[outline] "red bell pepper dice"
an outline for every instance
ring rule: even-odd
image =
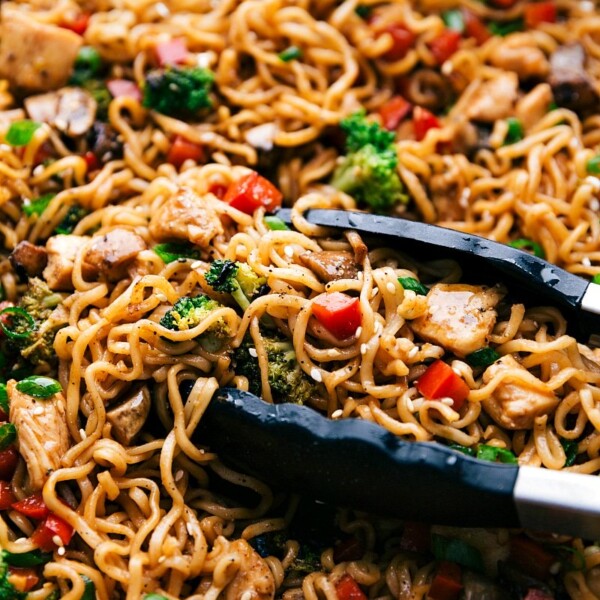
[[[17,466],[19,456],[15,446],[12,445],[0,452],[0,480],[7,480],[11,479]]]
[[[180,64],[186,61],[189,55],[185,40],[178,38],[169,41],[157,44],[154,49],[157,62],[162,68],[169,65]]]
[[[461,408],[464,402],[468,397],[470,390],[464,380],[452,370],[452,368],[441,360],[438,360],[431,364],[422,376],[417,381],[416,386],[419,392],[427,399],[437,399],[447,397],[453,399],[453,408],[457,410]]]
[[[228,189],[226,185],[215,183],[210,186],[208,191],[214,195],[222,201],[224,199]]]
[[[358,298],[355,298],[341,292],[333,292],[324,294],[316,298],[313,304],[313,314],[322,326],[338,339],[344,339],[354,335],[362,320],[360,309],[360,302]]]
[[[50,512],[43,499],[42,493],[38,492],[20,501],[16,502],[11,507],[18,512],[28,517],[35,519],[43,519],[48,516]]]
[[[462,9],[462,12],[465,29],[464,33],[465,37],[470,37],[475,39],[478,45],[481,45],[491,37],[491,34],[483,21],[473,12],[467,9]]]
[[[442,561],[439,565],[436,573],[432,581],[427,597],[432,600],[457,600],[463,587],[461,580],[461,570],[460,566],[454,563],[446,561]]]
[[[441,34],[429,42],[428,45],[438,64],[441,65],[447,60],[458,50],[461,37],[460,33],[454,30],[449,29],[445,29]]]
[[[403,59],[414,45],[416,38],[416,34],[402,24],[397,23],[389,25],[380,31],[379,34],[388,33],[392,39],[392,44],[390,48],[383,56],[384,59],[388,61],[395,61]]]
[[[142,94],[140,89],[135,82],[124,79],[113,79],[106,82],[107,87],[114,98],[125,97],[130,97],[139,102],[142,100]]]
[[[223,199],[233,207],[247,214],[253,214],[256,209],[262,206],[269,212],[273,212],[277,208],[281,206],[283,197],[280,191],[269,181],[255,172],[251,173],[232,183],[230,185]]]
[[[335,585],[336,592],[339,600],[367,600],[367,597],[352,576],[345,574]]]
[[[9,510],[16,501],[16,498],[13,492],[10,482],[6,481],[0,481],[0,510]]]
[[[8,580],[15,589],[21,592],[27,592],[34,588],[39,583],[39,578],[34,568],[26,568],[10,566],[9,565],[8,570],[9,571]]]
[[[205,158],[203,147],[196,143],[190,141],[179,135],[176,135],[167,155],[167,161],[178,169],[186,160],[190,159],[198,163],[204,162]]]
[[[59,25],[63,28],[68,29],[81,36],[83,36],[88,27],[90,18],[90,13],[81,13],[71,19],[67,20],[63,20]]]
[[[48,552],[53,551],[60,545],[67,546],[73,535],[73,529],[71,525],[53,513],[49,513],[43,522],[38,525],[31,537],[33,543],[41,549]],[[60,539],[61,544],[57,544],[56,538]]]
[[[400,123],[410,112],[412,108],[411,104],[401,96],[395,96],[386,102],[379,110],[380,115],[382,119],[383,125],[387,130],[392,131],[396,129]]]
[[[431,529],[430,525],[416,522],[409,522],[404,523],[404,529],[400,541],[400,549],[421,554],[425,554],[430,551],[431,541]]]
[[[557,558],[550,552],[540,544],[523,535],[511,537],[509,545],[510,549],[509,560],[523,572],[541,581],[545,581],[550,575],[552,566],[557,562]]]
[[[553,23],[556,22],[557,14],[556,6],[554,2],[533,2],[535,3],[526,4],[524,8],[524,19],[525,23],[528,28],[534,28],[545,22]]]
[[[435,115],[426,109],[419,106],[416,106],[413,111],[413,121],[415,136],[418,141],[423,140],[430,129],[440,128],[441,124]]]

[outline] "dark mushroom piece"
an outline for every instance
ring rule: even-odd
[[[358,268],[352,253],[343,251],[321,251],[307,253],[300,255],[300,259],[304,265],[311,269],[322,282],[326,283],[341,279],[356,279],[358,272]]]
[[[24,279],[41,275],[48,261],[48,253],[44,247],[35,245],[25,240],[18,243],[11,253],[9,257],[10,262],[19,277]]]

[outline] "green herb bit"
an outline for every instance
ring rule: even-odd
[[[483,572],[483,560],[479,550],[459,539],[446,537],[434,534],[432,537],[432,552],[437,560],[454,562],[478,572]]]
[[[416,279],[411,277],[401,277],[397,279],[404,289],[414,291],[418,295],[428,295],[429,289],[424,285]]]
[[[32,375],[20,381],[16,385],[16,389],[21,392],[37,398],[48,399],[63,389],[59,382],[46,376]]]
[[[279,231],[285,230],[289,230],[289,228],[283,220],[276,216],[268,215],[264,217],[264,223],[270,230]]]
[[[34,318],[25,310],[19,307],[7,307],[0,311],[0,317],[4,315],[10,316],[10,326],[4,319],[0,318],[0,329],[10,340],[24,340],[30,337],[36,329],[36,323]]]
[[[153,250],[166,265],[180,259],[184,260],[187,259],[199,259],[200,255],[198,249],[197,249],[189,244],[181,243],[165,243],[154,246]]]
[[[480,444],[478,447],[476,456],[478,459],[493,462],[498,462],[506,464],[518,464],[517,458],[511,451],[501,448],[484,444]]]
[[[96,590],[95,585],[91,579],[85,575],[81,575],[81,577],[84,582],[84,592],[81,597],[81,600],[96,600]]]
[[[568,467],[573,465],[577,457],[579,443],[575,440],[569,440],[564,438],[560,438],[560,442],[562,446],[566,456],[566,460],[563,467]]]
[[[454,9],[442,12],[442,18],[446,26],[450,29],[458,32],[459,33],[464,33],[465,28],[464,18],[461,9]]]
[[[81,219],[90,213],[78,204],[73,204],[68,210],[65,216],[59,225],[55,228],[55,233],[60,234],[71,234]]]
[[[586,169],[589,174],[597,175],[600,174],[600,154],[587,161],[586,165]]]
[[[513,241],[509,243],[509,246],[518,249],[532,252],[536,257],[544,259],[545,257],[545,253],[541,245],[534,241],[525,238],[521,238]]]
[[[298,47],[293,45],[280,52],[278,56],[284,62],[289,62],[293,60],[299,60],[302,56],[302,50]]]
[[[494,35],[503,36],[503,37],[516,32],[524,30],[524,23],[523,19],[515,19],[515,20],[504,22],[492,22],[488,25],[490,32]]]
[[[9,403],[6,383],[0,383],[0,410],[1,410],[8,414],[9,410]]]
[[[553,100],[549,103],[548,108],[548,112],[550,112],[558,109],[559,107],[557,103]]]
[[[2,557],[7,564],[11,566],[25,568],[33,567],[45,564],[52,559],[52,553],[48,552],[43,552],[38,549],[22,553],[12,553],[6,550],[2,551]]]
[[[512,117],[507,119],[507,133],[504,141],[504,145],[510,145],[522,140],[524,137],[524,129],[522,124],[519,119]]]
[[[30,120],[23,120],[12,123],[5,137],[6,142],[12,146],[25,146],[30,142],[36,130],[41,127],[42,123]]]
[[[55,194],[49,193],[34,199],[26,199],[22,206],[23,213],[28,216],[38,215],[39,216],[44,212],[52,200],[55,196]]]
[[[144,594],[143,600],[166,600],[168,599],[164,596],[160,594],[154,593]]]
[[[597,274],[593,276],[592,282],[596,284],[600,284],[600,274]]]
[[[15,442],[17,433],[15,425],[11,423],[3,423],[0,427],[0,451],[4,450],[10,446],[11,444]]]
[[[468,456],[475,457],[476,455],[475,449],[470,447],[463,446],[459,444],[455,443],[451,443],[448,447],[453,450],[460,452]]]
[[[102,70],[102,59],[98,51],[93,46],[84,46],[79,49],[74,65],[76,69],[87,71],[92,77],[96,75]]]
[[[500,354],[495,350],[489,347],[484,347],[466,356],[466,360],[468,364],[474,367],[486,367],[494,363],[500,358]]]
[[[367,19],[370,15],[372,11],[372,7],[367,5],[361,5],[363,4],[356,6],[355,12],[359,17],[363,19]]]

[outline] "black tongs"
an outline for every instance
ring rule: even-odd
[[[486,462],[472,458],[440,444],[403,441],[376,424],[357,419],[330,420],[308,407],[288,404],[270,405],[250,393],[224,388],[216,393],[201,422],[196,439],[199,444],[208,444],[226,463],[258,477],[275,487],[333,504],[406,519],[458,526],[517,527],[572,535],[592,539],[600,538],[600,477]],[[310,223],[344,230],[353,229],[365,236],[373,235],[390,247],[409,250],[415,256],[454,257],[487,273],[492,269],[510,286],[516,283],[519,287],[568,312],[575,318],[580,333],[600,331],[600,287],[519,250],[478,237],[443,228],[395,218],[332,210],[311,210],[305,216]],[[280,210],[277,215],[291,225],[291,211]],[[190,393],[189,381],[182,391]]]

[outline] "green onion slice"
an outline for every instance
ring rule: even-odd
[[[12,340],[24,340],[30,337],[37,327],[34,319],[27,311],[22,308],[13,306],[4,308],[0,312],[0,328],[6,337]],[[6,320],[1,317],[7,315],[11,324],[9,325]],[[20,331],[19,324],[23,328]]]
[[[16,385],[16,389],[21,392],[37,398],[47,399],[59,392],[62,391],[62,387],[59,382],[49,377],[36,375],[32,375],[20,381]]]
[[[198,250],[189,244],[177,243],[164,243],[154,246],[153,251],[162,259],[165,264],[168,264],[179,259],[199,259],[200,255]]]
[[[84,582],[84,592],[82,596],[81,595],[81,600],[96,600],[96,590],[95,585],[91,579],[85,575],[81,575],[81,577]]]
[[[508,127],[506,136],[504,141],[504,145],[510,145],[522,140],[524,137],[524,129],[522,124],[520,120],[516,118],[512,117],[506,120]]]
[[[596,284],[600,284],[600,274],[597,274],[593,276],[592,282]]]
[[[25,146],[30,142],[35,132],[42,124],[38,122],[30,120],[23,120],[12,123],[5,137],[6,142],[12,146]]]
[[[534,241],[525,238],[521,238],[513,241],[509,243],[509,246],[519,249],[524,250],[528,250],[532,252],[536,257],[541,258],[545,258],[545,253],[541,245]]]
[[[503,22],[491,22],[489,25],[489,30],[493,35],[504,36],[520,31],[524,30],[524,23],[523,19],[515,19],[515,20]]]
[[[572,466],[574,464],[577,457],[579,443],[575,440],[569,440],[564,438],[560,438],[560,442],[562,446],[566,456],[566,460],[563,466],[566,467]]]
[[[355,11],[356,14],[363,19],[367,19],[371,13],[372,12],[372,8],[371,6],[359,4],[356,8]]]
[[[419,295],[427,295],[429,291],[428,288],[416,279],[411,277],[401,277],[397,279],[404,289],[413,291]]]
[[[99,73],[102,67],[102,60],[98,51],[93,46],[84,46],[79,49],[74,65],[78,69],[84,69],[88,71],[91,76],[96,75]]]
[[[458,32],[463,33],[465,29],[465,25],[463,15],[461,9],[453,9],[442,12],[442,18],[446,26],[450,29]]]
[[[48,552],[43,552],[38,549],[22,553],[13,553],[6,550],[2,551],[2,559],[10,566],[26,568],[33,567],[45,564],[51,560],[52,560],[52,553]]]
[[[595,175],[600,174],[600,154],[587,161],[586,165],[586,169],[589,174],[593,174]]]
[[[302,58],[302,50],[298,47],[293,45],[287,48],[278,54],[279,58],[284,62],[288,62]]]
[[[16,439],[17,432],[14,424],[10,423],[3,423],[0,427],[0,451],[4,450],[10,446]]]
[[[271,230],[279,231],[280,230],[289,230],[289,228],[283,220],[276,216],[268,215],[264,217],[265,225]]]
[[[476,455],[475,449],[470,447],[463,446],[459,444],[455,443],[452,443],[448,445],[451,449],[462,453],[468,456],[475,457]]]
[[[516,456],[511,451],[501,448],[484,444],[478,446],[476,458],[492,462],[498,462],[506,464],[517,464],[518,462]]]
[[[55,196],[55,194],[50,193],[46,194],[34,199],[26,200],[25,201],[22,206],[23,213],[28,216],[37,215],[41,215],[46,209],[52,200]]]
[[[6,383],[0,383],[0,409],[4,411],[7,415],[9,411],[9,403]]]
[[[489,347],[484,347],[466,356],[466,360],[468,364],[474,367],[486,367],[492,364],[497,361],[500,357],[499,353],[493,349]]]
[[[481,554],[479,550],[459,539],[446,537],[434,534],[431,539],[432,545],[432,552],[436,559],[442,561],[450,561],[479,572],[483,572],[483,562]]]
[[[164,596],[160,594],[154,593],[151,593],[144,595],[143,600],[166,600],[168,599]]]

